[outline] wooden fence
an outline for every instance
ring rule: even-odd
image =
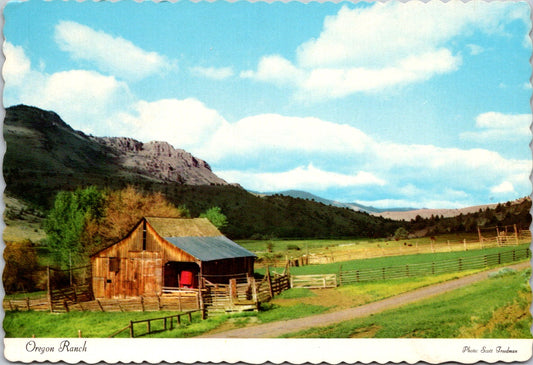
[[[45,295],[44,297],[29,299],[31,298],[17,299],[3,299],[3,310],[20,311],[27,311],[31,310],[36,311],[50,311],[50,304],[48,299]]]
[[[333,288],[337,287],[337,274],[324,274],[322,275],[292,275],[290,278],[290,284],[291,288],[303,288],[314,289]]]
[[[199,310],[193,310],[184,312],[169,316],[153,318],[141,320],[134,321],[130,321],[130,325],[112,335],[111,337],[129,328],[130,338],[136,337],[134,324],[146,323],[146,331],[141,334],[137,334],[137,337],[157,332],[163,331],[168,329],[172,330],[174,326],[174,317],[176,320],[176,325],[181,325],[181,316],[188,316],[189,320],[189,323],[192,323],[192,313]],[[159,322],[160,320],[162,323],[162,328],[152,328],[152,322]]]
[[[378,243],[375,247],[350,251],[349,253],[345,251],[337,252],[336,247],[332,247],[328,252],[305,254],[298,257],[292,257],[272,259],[261,258],[255,265],[256,268],[277,267],[284,267],[288,261],[291,267],[300,266],[333,263],[372,258],[428,253],[435,253],[463,251],[482,249],[494,247],[513,246],[531,242],[531,232],[528,230],[517,230],[516,233],[507,233],[503,236],[503,231],[499,232],[497,236],[484,237],[480,235],[480,239],[454,241],[450,240],[442,241],[432,240],[427,243],[417,243],[417,241],[408,241],[403,244],[396,242],[384,242]]]
[[[54,312],[86,311],[103,312],[123,312],[136,311],[140,312],[166,310],[171,311],[194,310],[200,309],[199,295],[197,290],[189,290],[177,293],[165,294],[158,296],[110,299],[98,299],[94,300],[73,302],[69,301],[64,301],[59,305],[54,308]],[[4,310],[15,310],[24,311],[28,310],[41,311],[51,311],[50,303],[47,297],[35,299],[26,299],[14,300],[4,299],[3,304]]]
[[[529,258],[531,255],[529,248],[525,248],[504,252],[456,259],[425,263],[415,264],[408,264],[399,266],[354,270],[339,271],[339,281],[341,285],[367,281],[373,281],[400,278],[431,275],[477,269],[486,268],[512,262],[519,261]]]

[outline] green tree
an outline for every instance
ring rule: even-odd
[[[57,194],[53,207],[47,216],[44,223],[44,229],[47,235],[46,242],[52,252],[56,262],[61,267],[67,267],[70,265],[78,265],[86,263],[87,259],[87,254],[82,243],[82,236],[88,222],[92,220],[97,220],[103,217],[105,198],[104,193],[95,187],[90,187],[85,189],[78,189],[74,192],[62,191]]]
[[[407,238],[409,233],[408,232],[404,227],[400,227],[395,231],[394,238],[398,240],[402,239],[406,239]]]
[[[200,213],[200,218],[207,218],[213,225],[219,229],[221,229],[225,227],[228,223],[227,218],[222,212],[220,207],[212,207],[205,212],[201,214]]]

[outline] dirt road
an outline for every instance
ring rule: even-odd
[[[313,327],[318,327],[325,326],[360,317],[364,317],[390,309],[398,307],[453,290],[488,278],[489,274],[500,270],[503,268],[497,268],[457,279],[425,287],[379,301],[356,307],[338,311],[296,319],[275,322],[253,326],[200,336],[200,337],[221,338],[274,338],[286,333],[290,333]],[[519,264],[508,266],[508,268],[519,269],[530,267],[530,262],[525,262]]]

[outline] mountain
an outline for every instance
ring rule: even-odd
[[[47,205],[54,192],[62,188],[73,188],[90,184],[100,185],[102,181],[108,186],[117,187],[130,183],[135,185],[152,182],[173,183],[192,185],[228,185],[225,181],[214,174],[208,164],[183,150],[175,149],[166,142],[157,142],[143,143],[130,138],[92,137],[73,129],[55,113],[24,105],[18,105],[6,109],[6,116],[4,122],[4,136],[7,146],[3,167],[8,193],[29,195],[35,193],[34,202],[41,205]]]
[[[261,196],[273,195],[277,194],[297,198],[305,199],[322,203],[328,205],[344,208],[348,208],[357,211],[365,212],[371,214],[375,215],[386,216],[385,212],[399,212],[412,211],[416,208],[394,208],[382,209],[370,206],[366,206],[355,202],[351,203],[340,202],[327,199],[323,198],[307,192],[298,190],[287,190],[285,191],[275,192],[259,193],[255,193]]]
[[[351,237],[389,237],[402,223],[345,208],[331,206],[315,201],[285,196],[256,196],[234,184],[229,184],[215,175],[207,163],[182,150],[174,148],[166,142],[143,143],[130,138],[102,137],[89,136],[73,129],[54,112],[23,105],[6,108],[4,124],[4,136],[7,148],[3,163],[3,170],[6,183],[6,196],[23,202],[32,213],[32,217],[40,216],[52,206],[57,192],[90,186],[112,189],[121,189],[129,185],[146,192],[162,192],[168,200],[177,206],[185,205],[193,217],[217,205],[227,217],[229,224],[222,231],[232,238],[254,238],[289,237],[312,238]],[[22,209],[11,212],[6,210],[6,216],[26,217]]]
[[[426,219],[439,216],[440,217],[447,218],[475,213],[481,210],[491,209],[495,209],[502,203],[496,203],[490,204],[472,206],[454,209],[416,209],[404,211],[385,211],[373,214],[379,216],[396,220],[403,220],[408,221],[416,219],[417,216]],[[521,198],[507,203],[509,206],[522,204],[527,198]]]
[[[153,141],[148,143],[142,143],[131,138],[119,137],[91,137],[94,141],[113,150],[121,167],[132,170],[142,175],[151,177],[162,181],[175,182],[191,185],[227,185],[227,182],[215,175],[212,171],[208,163],[195,157],[189,153],[181,149],[176,149],[166,142]]]

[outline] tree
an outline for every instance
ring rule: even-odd
[[[26,292],[34,291],[38,286],[37,280],[40,275],[37,255],[31,241],[26,240],[19,242],[6,242],[6,246],[4,250],[5,267],[3,273],[3,282],[6,293],[10,293],[19,291]]]
[[[219,229],[221,229],[228,225],[227,218],[222,212],[220,207],[212,207],[205,212],[201,214],[200,213],[200,218],[207,218],[213,225]]]
[[[409,233],[408,232],[404,227],[400,227],[395,231],[394,238],[398,240],[402,239],[406,239],[407,238]]]
[[[89,221],[98,220],[102,218],[104,213],[104,204],[105,198],[103,192],[94,187],[90,187],[85,189],[78,189],[73,192],[62,191],[57,194],[53,208],[51,209],[44,222],[44,229],[47,235],[46,242],[54,257],[57,264],[61,267],[67,267],[73,265],[85,264],[87,256],[82,241],[82,237],[86,226]]]
[[[90,247],[92,252],[107,246],[116,242],[123,238],[142,217],[156,217],[179,218],[184,216],[182,210],[169,203],[162,193],[144,193],[137,190],[133,186],[129,186],[121,190],[111,192],[107,194],[105,206],[105,215],[102,219],[90,221],[85,231],[86,233],[83,239],[85,246]]]

